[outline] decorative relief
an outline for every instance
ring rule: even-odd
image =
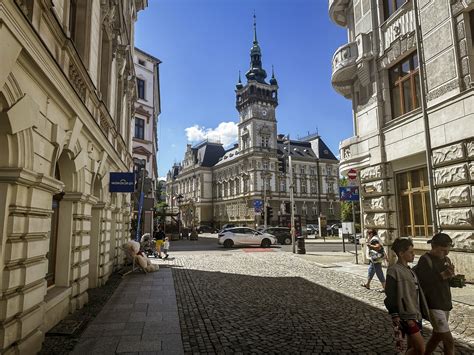
[[[71,61],[69,68],[69,78],[71,82],[77,93],[84,102],[86,95],[86,86],[74,63],[72,62]]]
[[[383,229],[379,229],[378,231],[378,235],[380,239],[381,238],[383,244],[391,244],[391,243],[395,238],[395,236],[392,230]]]
[[[457,209],[447,209],[439,211],[439,220],[442,227],[450,226],[471,228],[474,226],[473,213],[473,208],[465,208],[461,209]]]
[[[382,165],[376,165],[378,166],[374,166],[363,169],[360,172],[360,177],[361,181],[364,181],[376,179],[380,179],[383,177],[384,173]]]
[[[362,201],[364,210],[384,210],[388,209],[388,205],[386,197],[383,196],[381,197],[369,199],[365,199]]]
[[[364,215],[364,225],[368,227],[384,228],[390,227],[391,223],[391,219],[387,213],[368,213]]]
[[[373,195],[380,194],[384,193],[385,189],[384,182],[383,180],[380,180],[371,182],[363,184],[362,185],[362,189],[363,195]]]
[[[415,31],[415,20],[413,11],[410,10],[403,14],[396,20],[384,30],[383,31],[384,47],[385,49],[389,48],[394,41],[400,37],[412,32]]]
[[[467,164],[459,164],[461,165],[456,165],[443,168],[437,169],[435,171],[434,177],[436,185],[443,185],[466,181],[468,180],[467,169]]]
[[[474,141],[469,141],[471,142],[467,142],[466,145],[467,156],[470,157],[474,157]]]
[[[474,162],[471,162],[469,165],[469,172],[471,181],[474,181]]]
[[[449,92],[458,88],[459,86],[458,80],[454,80],[434,90],[429,92],[427,95],[427,100],[430,101],[438,98]]]
[[[449,234],[453,241],[454,247],[454,249],[460,249],[474,251],[474,232],[470,231],[442,231],[444,232],[448,234]]]
[[[470,190],[471,188],[468,184],[463,186],[440,189],[437,191],[438,203],[440,205],[447,205],[452,206],[469,204],[471,199],[470,198]]]
[[[445,163],[457,160],[464,158],[464,155],[462,143],[458,143],[450,146],[434,150],[432,151],[433,159],[433,164],[436,166]]]

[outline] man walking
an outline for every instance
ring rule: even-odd
[[[446,233],[437,233],[427,242],[431,244],[431,250],[420,257],[418,264],[414,269],[418,277],[421,286],[425,295],[429,309],[430,322],[433,328],[433,332],[431,337],[426,345],[426,350],[425,354],[432,354],[440,342],[443,342],[444,354],[454,354],[454,341],[449,326],[449,313],[452,308],[452,300],[450,286],[450,280],[454,275],[454,266],[447,256],[452,246],[452,240]]]

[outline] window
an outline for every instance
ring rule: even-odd
[[[332,168],[328,166],[327,169],[327,175],[332,175]]]
[[[138,60],[138,64],[140,64],[142,66],[146,66],[146,62],[144,60],[140,59]]]
[[[389,18],[392,14],[404,4],[407,0],[385,0],[383,1],[384,9],[384,16],[385,20]]]
[[[332,182],[328,182],[328,193],[334,193],[334,187]]]
[[[333,201],[330,201],[329,206],[329,215],[334,215]]]
[[[315,169],[314,168],[310,168],[310,175],[315,175]]]
[[[301,192],[304,194],[308,193],[307,192],[307,186],[306,181],[302,180],[301,183]]]
[[[280,192],[286,192],[286,181],[285,179],[281,179],[280,182]]]
[[[306,170],[304,165],[301,165],[300,168],[300,172],[301,174],[305,174],[305,172]]]
[[[138,97],[140,99],[145,99],[145,81],[137,78]]]
[[[138,118],[136,116],[135,121],[135,138],[142,139],[142,140],[144,139],[144,135],[145,123],[144,119]]]
[[[269,162],[268,161],[264,161],[262,162],[263,168],[263,170],[268,170],[269,166]]]
[[[48,260],[48,268],[46,276],[47,286],[54,285],[55,281],[56,257],[57,253],[58,231],[59,219],[60,202],[64,194],[65,193],[60,193],[53,196],[52,201],[52,210],[50,231],[49,242],[49,248],[48,252],[46,256]],[[55,170],[55,180],[61,180],[59,168],[57,162]]]
[[[310,184],[310,193],[316,194],[315,193],[317,192],[316,185],[316,184],[313,180]]]
[[[398,117],[419,107],[420,105],[419,70],[418,55],[415,53],[397,64],[389,70],[390,90],[391,95],[392,113],[393,118]]]
[[[433,232],[431,215],[429,191],[428,177],[426,167],[398,174],[396,175],[397,188],[399,196],[399,208],[400,230],[401,236],[410,236],[414,237],[421,236],[426,237],[431,236]]]
[[[236,195],[239,195],[240,193],[240,179],[238,179],[235,181],[236,191]]]
[[[261,146],[264,147],[269,147],[269,136],[261,136]]]

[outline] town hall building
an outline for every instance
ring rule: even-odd
[[[250,68],[246,74],[247,83],[243,85],[240,75],[236,88],[236,107],[239,113],[238,134],[238,143],[226,150],[221,143],[208,140],[193,146],[188,144],[183,161],[174,165],[168,173],[166,182],[167,202],[171,209],[179,213],[184,226],[191,227],[198,224],[209,224],[219,227],[227,223],[251,226],[264,224],[263,215],[254,210],[261,200],[262,210],[266,209],[268,225],[286,224],[290,214],[290,185],[288,155],[292,157],[295,214],[303,223],[317,223],[319,216],[325,216],[329,222],[340,220],[340,204],[338,198],[338,161],[319,135],[315,134],[298,140],[290,139],[277,131],[276,109],[278,105],[278,84],[273,71],[270,80],[266,82],[267,74],[262,65],[262,54],[257,38],[256,25],[254,21],[254,37],[250,55],[251,59]]]

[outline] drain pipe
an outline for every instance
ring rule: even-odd
[[[418,0],[414,0],[413,3],[413,9],[415,17],[415,32],[419,66],[420,93],[421,99],[421,107],[423,118],[425,138],[426,159],[429,184],[429,190],[433,229],[434,233],[437,233],[439,229],[437,218],[434,186],[433,171],[431,155],[431,142],[429,121],[427,112],[426,89],[425,83],[424,54],[422,51],[422,43],[418,7]]]

